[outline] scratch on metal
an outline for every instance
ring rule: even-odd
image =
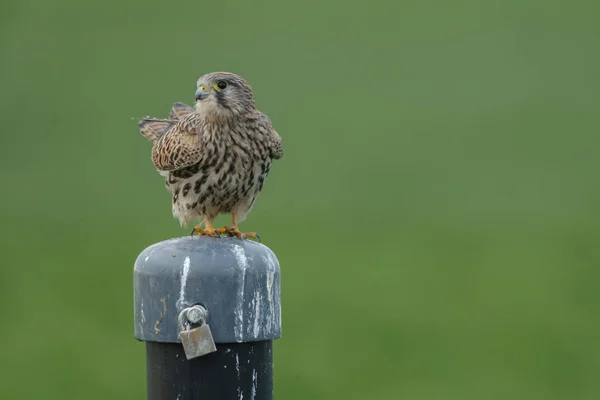
[[[155,334],[158,335],[160,331],[159,325],[161,324],[164,317],[166,313],[167,308],[166,305],[166,300],[165,298],[161,298],[160,301],[162,302],[163,306],[163,310],[160,315],[158,320],[157,321],[154,326]]]

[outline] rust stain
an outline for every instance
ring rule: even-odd
[[[166,313],[166,303],[165,298],[161,298],[160,301],[162,302],[163,306],[163,310],[160,315],[159,319],[155,324],[154,326],[155,334],[158,335],[160,331],[159,325],[161,324],[164,317]]]

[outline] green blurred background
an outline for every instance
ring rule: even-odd
[[[145,346],[133,339],[132,265],[139,251],[156,241],[187,234],[171,216],[169,196],[150,161],[150,144],[138,132],[133,116],[166,116],[173,101],[192,102],[197,77],[217,69],[240,73],[254,86],[258,107],[269,115],[284,140],[285,158],[276,163],[258,203],[242,229],[259,231],[282,265],[284,337],[275,343],[276,399],[600,399],[600,279],[598,155],[600,68],[598,8],[593,2],[477,1],[256,1],[220,2],[4,0],[0,6],[0,179],[1,183],[0,354],[0,399],[145,399]]]

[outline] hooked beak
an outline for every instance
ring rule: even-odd
[[[198,89],[195,93],[195,98],[197,101],[202,100],[208,97],[209,95],[210,94],[200,89]]]

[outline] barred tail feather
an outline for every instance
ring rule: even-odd
[[[186,115],[192,112],[193,112],[193,108],[190,106],[186,104],[179,102],[178,102],[173,105],[171,109],[169,118],[172,119],[180,119]]]
[[[141,120],[138,124],[141,134],[149,140],[154,143],[161,137],[173,126],[175,121],[163,120],[158,120],[151,118],[146,118]]]

